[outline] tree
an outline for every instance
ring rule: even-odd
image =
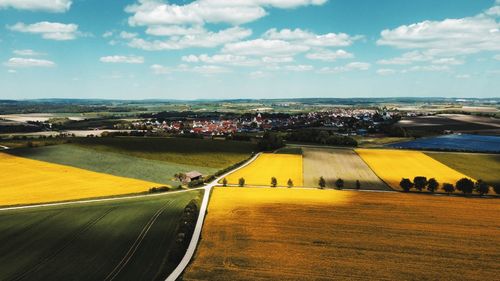
[[[238,182],[240,187],[243,187],[245,184],[245,179],[244,178],[240,178]]]
[[[454,188],[453,184],[449,183],[443,183],[443,186],[442,187],[445,192],[449,195],[455,191],[455,186]]]
[[[361,187],[361,184],[359,180],[356,180],[356,188],[358,191]]]
[[[293,182],[290,178],[287,182],[287,184],[288,188],[289,188],[293,187]]]
[[[187,176],[183,173],[178,173],[174,174],[174,176],[178,181],[183,182],[186,177]]]
[[[344,179],[343,181],[340,177],[335,183],[335,184],[337,188],[338,189],[342,189],[344,186]]]
[[[500,185],[498,184],[494,184],[493,187],[493,191],[494,189],[495,193],[500,195]]]
[[[222,183],[224,187],[226,187],[228,182],[226,178],[223,178]]]
[[[438,189],[439,185],[439,184],[435,178],[432,178],[428,180],[427,185],[427,190],[431,192],[432,193],[433,193]]]
[[[277,185],[277,179],[274,177],[272,177],[271,180],[271,187],[276,187]]]
[[[406,178],[402,178],[402,180],[400,182],[400,186],[404,191],[405,192],[409,192],[409,191],[414,185],[411,181],[410,179]]]
[[[473,192],[474,186],[474,182],[471,180],[467,178],[463,178],[459,180],[458,180],[455,186],[456,186],[456,189],[464,193],[465,194],[470,194]]]
[[[480,193],[481,196],[487,194],[489,191],[489,187],[487,183],[480,179],[475,183],[475,188],[478,193]]]
[[[269,131],[265,132],[263,137],[258,143],[258,148],[262,151],[269,151],[274,150],[280,148],[284,146],[284,141],[280,134],[276,133],[268,132]]]
[[[325,178],[321,176],[319,180],[319,185],[321,189],[322,189],[326,187],[326,180],[324,179]]]
[[[427,178],[422,176],[416,176],[413,181],[414,185],[415,188],[421,192],[425,187],[427,184]]]

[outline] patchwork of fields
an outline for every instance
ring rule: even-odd
[[[0,280],[111,280],[112,275],[117,280],[164,280],[178,263],[168,258],[176,237],[176,232],[185,206],[192,200],[199,200],[204,191],[192,191],[145,198],[131,199],[123,199],[105,202],[49,207],[10,211],[0,211],[0,275]]]
[[[237,185],[240,178],[245,178],[245,185],[269,186],[271,182],[271,177],[276,177],[278,186],[286,186],[289,178],[293,181],[294,186],[303,186],[302,155],[282,154],[275,154],[265,153],[261,155],[249,165],[233,173],[226,177],[228,184]]]
[[[199,247],[194,260],[183,276],[183,280],[396,280],[495,280],[499,273],[497,263],[500,258],[500,206],[496,200],[473,199],[442,196],[427,196],[399,193],[377,193],[308,189],[240,188],[216,188],[213,192]],[[455,218],[460,213],[460,219]]]
[[[84,198],[108,196],[120,194],[145,192],[150,188],[161,184],[151,182],[114,176],[66,166],[19,157],[0,152],[0,177],[2,180],[0,183],[0,205],[30,204],[34,203],[58,201],[73,200]]]
[[[87,147],[68,144],[63,145],[51,146],[10,150],[9,153],[17,156],[69,166],[122,177],[132,178],[174,186],[179,185],[179,181],[174,180],[174,174],[182,172],[184,173],[195,170],[203,174],[210,175],[218,170],[214,168],[205,167],[194,165],[187,165],[136,157],[121,153],[98,151]]]
[[[455,184],[460,178],[469,177],[437,161],[421,152],[412,151],[381,149],[356,149],[356,151],[374,172],[383,180],[394,189],[401,190],[399,184],[402,178],[408,178],[412,180],[416,176],[424,176],[428,178],[435,178],[440,184],[445,183],[450,183]]]
[[[360,180],[361,188],[366,189],[385,190],[389,189],[386,184],[382,182],[354,151],[347,149],[310,148],[303,148],[304,154],[304,185],[308,187],[319,187],[319,180],[322,175],[326,181],[326,186],[331,188],[335,187],[335,181],[340,178],[344,179],[345,188],[356,188],[356,180]]]

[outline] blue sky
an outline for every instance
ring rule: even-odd
[[[389,97],[393,96],[438,97],[500,97],[500,0],[378,0],[206,0],[184,1],[146,0],[111,1],[92,0],[0,0],[0,99],[57,98],[81,98],[136,99],[153,98],[176,99],[219,98],[346,97]]]

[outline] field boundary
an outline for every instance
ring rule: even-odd
[[[184,256],[176,268],[172,272],[165,280],[168,281],[175,281],[180,277],[191,261],[193,257],[199,242],[204,221],[206,216],[209,200],[211,193],[213,187],[221,185],[217,181],[221,180],[228,175],[236,171],[245,167],[250,164],[262,154],[258,153],[250,159],[245,163],[238,167],[232,170],[227,172],[214,180],[206,186],[201,188],[205,190],[196,225],[189,245]]]
[[[378,178],[387,186],[389,192],[390,191],[395,191],[397,192],[400,191],[393,188],[377,174],[373,168],[362,158],[359,154],[355,148],[354,150],[353,150],[356,154],[365,164],[375,175]],[[370,149],[368,148],[362,148],[365,149]]]

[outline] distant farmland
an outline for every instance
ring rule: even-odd
[[[0,280],[111,280],[108,276],[115,276],[115,280],[164,280],[177,264],[168,259],[176,238],[176,231],[185,206],[192,200],[198,200],[203,191],[193,191],[138,199],[124,199],[106,202],[70,205],[11,211],[0,211],[0,275]]]
[[[119,177],[66,166],[19,157],[0,152],[0,205],[10,205],[73,200],[84,198],[108,196],[121,194],[146,192],[152,187],[162,185],[157,183],[128,178]]]
[[[271,180],[272,177],[276,177],[278,186],[287,186],[288,179],[292,180],[294,186],[303,186],[303,176],[302,155],[288,154],[277,154],[263,153],[249,165],[227,176],[226,178],[229,184],[238,184],[238,181],[241,177],[245,179],[245,185],[270,186]]]
[[[319,187],[319,179],[321,176],[325,178],[327,187],[335,187],[335,181],[339,178],[343,178],[346,188],[355,188],[356,179],[360,181],[362,189],[368,189],[385,190],[389,189],[387,185],[380,180],[355,152],[349,149],[308,148],[303,148],[304,154],[304,185],[308,187]]]
[[[146,159],[132,156],[125,154],[95,150],[89,147],[78,146],[69,144],[60,145],[9,150],[10,154],[42,161],[75,167],[101,173],[124,177],[132,178],[176,186],[181,182],[173,180],[174,174],[183,172],[184,173],[195,170],[207,175],[214,173],[218,169],[192,165],[186,165],[163,161]]]
[[[447,183],[455,184],[460,179],[464,177],[470,177],[461,173],[430,157],[421,152],[400,150],[380,149],[357,149],[356,151],[361,157],[376,174],[389,185],[396,190],[401,190],[399,184],[402,178],[408,178],[413,181],[414,177],[419,176],[423,176],[428,178],[435,178],[440,184]]]
[[[250,142],[210,140],[187,138],[155,138],[133,137],[116,137],[114,138],[91,138],[79,139],[77,144],[100,151],[120,153],[136,157],[185,165],[193,165],[217,169],[221,169],[241,161],[249,157],[252,152],[256,152],[256,146]]]
[[[183,280],[400,280],[496,280],[499,273],[497,262],[500,258],[500,206],[496,200],[394,193],[378,193],[309,189],[237,188],[216,188],[213,193],[202,235],[202,239],[193,262],[185,272]]]

